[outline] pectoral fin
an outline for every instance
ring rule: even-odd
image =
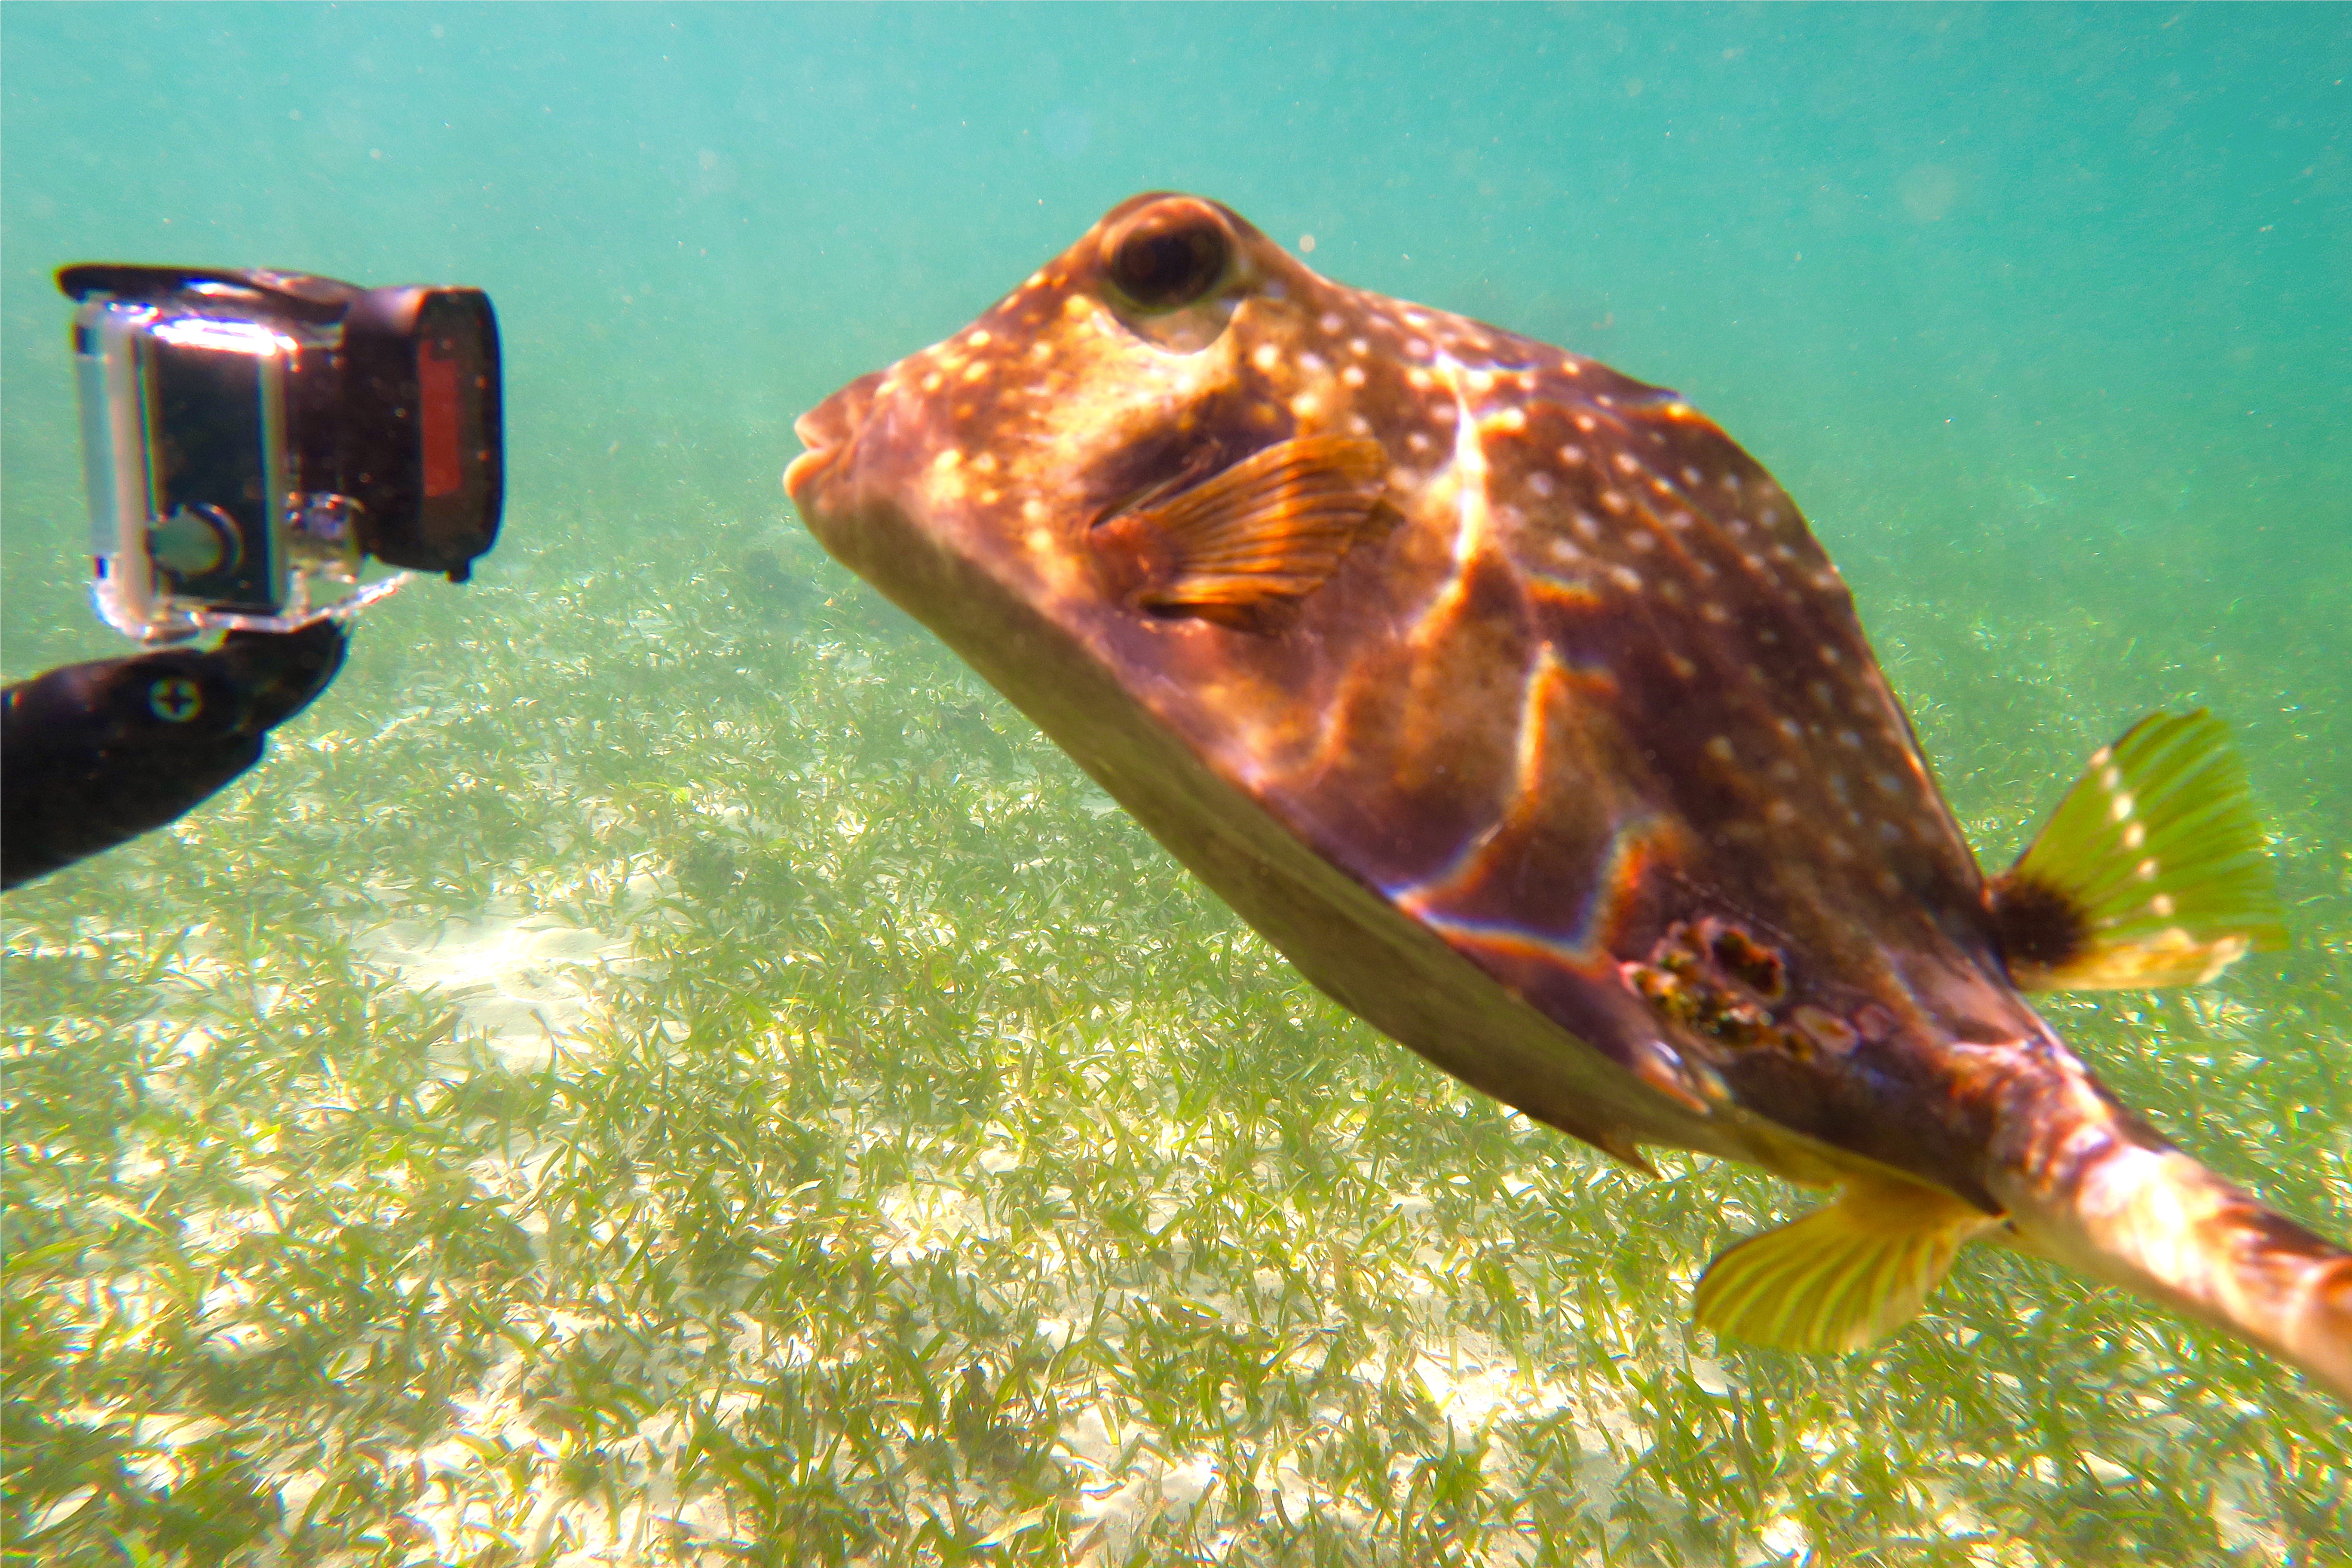
[[[1696,1321],[1724,1336],[1777,1348],[1806,1352],[1850,1352],[1874,1344],[1916,1314],[1926,1298],[1948,1270],[1961,1243],[2000,1220],[1941,1192],[1907,1183],[1856,1176],[1830,1205],[1790,1225],[1749,1238],[1716,1258],[1696,1287]]]
[[[2143,987],[2206,982],[2249,951],[2284,946],[2285,939],[2262,826],[2253,810],[2245,773],[2222,723],[2202,710],[2188,715],[2153,714],[2101,752],[2011,870],[1989,883],[1988,895],[2013,979],[2026,990]]]
[[[1220,611],[1247,612],[1272,602],[1304,597],[1327,581],[1369,522],[1380,502],[1386,458],[1377,442],[1318,436],[1277,443],[1164,502],[1110,520],[1097,532],[1102,550],[1132,553],[1142,579],[1132,598],[1143,609],[1227,619]]]

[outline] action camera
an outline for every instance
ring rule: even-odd
[[[106,264],[68,267],[57,275],[60,289],[78,302],[72,327],[94,556],[94,600],[106,622],[147,642],[172,642],[215,628],[284,632],[366,602],[390,584],[364,580],[368,561],[463,580],[497,538],[503,497],[501,387],[497,324],[487,295],[472,288],[362,288],[325,278],[258,269],[208,269]]]

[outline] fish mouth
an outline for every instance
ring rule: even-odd
[[[838,447],[813,436],[806,428],[807,422],[804,416],[796,426],[795,432],[805,449],[788,463],[782,474],[782,484],[789,497],[797,504],[804,504],[803,493],[838,454]]]
[[[793,433],[806,449],[790,462],[783,473],[783,487],[793,501],[805,510],[813,500],[808,491],[851,450],[869,412],[882,373],[876,373],[850,384],[796,420]]]

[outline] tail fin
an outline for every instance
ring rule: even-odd
[[[2295,1365],[2352,1400],[2352,1254],[2315,1235],[2209,1171],[2116,1106],[2072,1058],[2061,1055],[2066,1071],[2042,1094],[2023,1095],[2011,1104],[1990,1184],[2029,1248],[2227,1330]]]

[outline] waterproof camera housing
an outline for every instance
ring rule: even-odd
[[[503,499],[502,405],[497,324],[487,295],[467,288],[360,288],[331,279],[257,269],[225,270],[99,264],[67,267],[57,277],[61,290],[78,302],[72,330],[92,540],[94,601],[106,622],[146,642],[170,642],[217,628],[286,632],[369,601],[392,584],[366,580],[369,561],[463,580],[496,540]]]

